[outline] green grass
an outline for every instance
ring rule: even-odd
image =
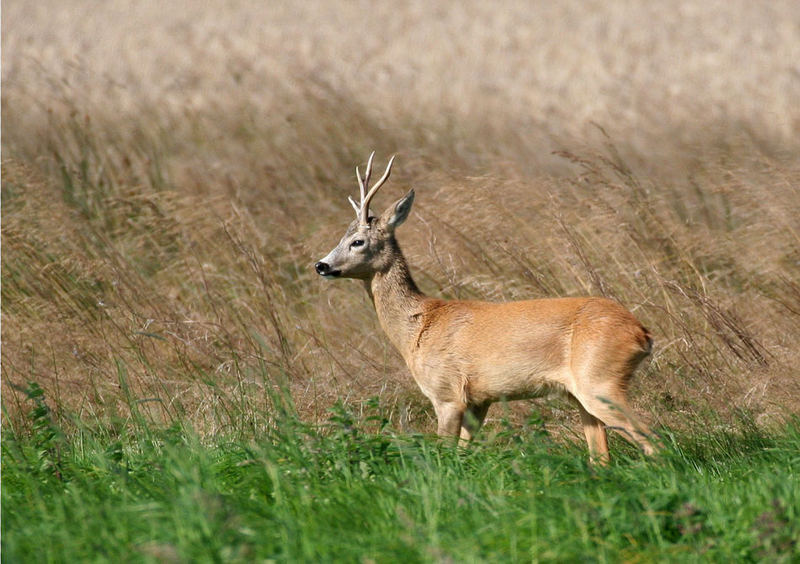
[[[2,544],[4,562],[147,561],[458,561],[796,561],[800,556],[800,423],[796,419],[777,432],[764,432],[744,418],[734,430],[667,436],[668,449],[659,457],[648,461],[616,441],[616,457],[609,468],[589,468],[582,444],[554,441],[545,432],[525,433],[511,427],[464,450],[423,435],[395,435],[387,429],[375,402],[372,416],[358,418],[340,406],[332,412],[328,424],[312,429],[288,411],[276,425],[259,436],[215,436],[205,440],[179,424],[159,431],[145,425],[85,428],[67,437],[53,423],[38,387],[30,387],[32,431],[21,437],[7,431],[3,441]]]

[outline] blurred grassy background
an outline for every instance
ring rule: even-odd
[[[634,406],[656,423],[677,426],[708,420],[723,425],[743,409],[765,424],[800,408],[798,329],[800,318],[800,8],[796,2],[527,2],[431,4],[424,2],[221,3],[4,1],[2,29],[2,359],[3,424],[23,429],[26,382],[39,382],[60,422],[144,417],[155,423],[188,420],[201,434],[269,426],[272,391],[285,386],[307,422],[321,421],[337,398],[356,409],[375,396],[397,430],[433,431],[433,412],[384,336],[360,283],[328,283],[313,274],[312,264],[335,244],[353,213],[345,198],[356,191],[353,169],[375,148],[380,168],[391,153],[399,154],[392,180],[377,198],[377,209],[415,186],[418,203],[399,236],[421,288],[440,296],[498,300],[593,294],[613,296],[631,308],[656,336],[656,351],[633,385]],[[565,402],[536,402],[554,428],[572,429],[578,416]],[[494,408],[489,417],[523,418],[530,403]]]

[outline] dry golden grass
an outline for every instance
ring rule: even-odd
[[[20,425],[25,382],[39,381],[60,416],[107,420],[137,412],[156,421],[187,419],[204,432],[269,424],[271,390],[285,385],[304,418],[319,421],[337,398],[355,406],[377,395],[398,429],[432,430],[432,412],[382,333],[360,284],[320,280],[310,266],[333,246],[352,214],[345,197],[356,188],[352,170],[375,148],[380,159],[399,153],[394,178],[379,197],[378,208],[413,184],[418,195],[415,213],[399,235],[420,286],[434,295],[498,300],[589,294],[612,295],[630,307],[657,336],[656,353],[634,383],[635,406],[668,426],[727,420],[743,408],[766,421],[800,409],[798,330],[800,315],[800,11],[796,3],[637,2],[613,7],[576,1],[532,8],[528,2],[466,3],[429,9],[428,3],[230,3],[217,4],[5,2],[2,34],[2,367],[4,424]],[[562,423],[574,416],[558,402],[538,404]]]

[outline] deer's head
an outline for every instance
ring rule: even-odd
[[[373,152],[369,158],[363,181],[357,166],[356,171],[360,192],[360,204],[356,204],[352,198],[348,198],[356,213],[356,219],[352,222],[336,247],[325,257],[314,265],[317,273],[328,278],[342,277],[347,278],[369,279],[376,273],[388,269],[399,250],[394,237],[394,230],[408,217],[414,198],[414,191],[410,190],[405,196],[387,208],[380,217],[370,216],[369,203],[378,190],[389,178],[394,157],[390,160],[383,176],[367,192],[367,187],[372,171]]]

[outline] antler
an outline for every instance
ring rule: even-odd
[[[360,205],[355,202],[350,196],[348,199],[356,212],[356,216],[359,221],[360,226],[368,227],[369,211],[369,205],[371,200],[380,188],[388,179],[390,175],[392,166],[395,156],[392,156],[382,177],[367,191],[366,186],[368,185],[372,171],[372,165],[375,152],[373,151],[368,160],[364,179],[362,180],[358,166],[356,168],[356,175],[359,183],[360,195]]]

